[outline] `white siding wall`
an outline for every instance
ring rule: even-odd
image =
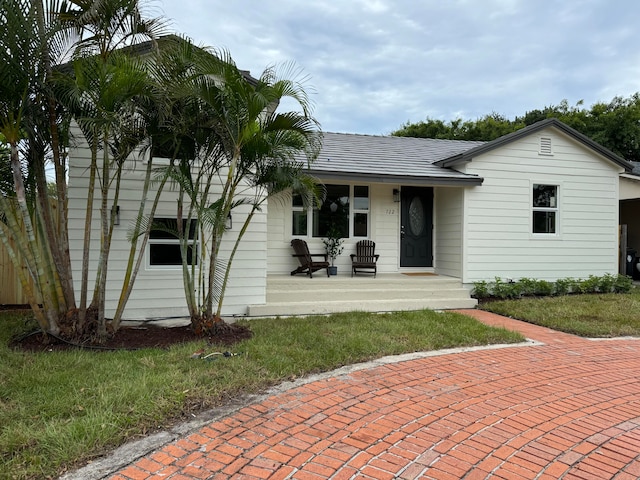
[[[242,241],[233,263],[232,271],[224,302],[223,315],[245,315],[249,304],[264,304],[266,293],[266,210],[266,205],[261,212],[257,213]],[[124,315],[124,319],[141,319],[161,317],[183,316],[187,314],[182,277],[180,268],[150,268],[145,257]],[[107,316],[111,316],[115,311],[129,254],[130,244],[125,237],[130,224],[136,217],[141,199],[145,165],[130,160],[124,173],[119,201],[121,222],[114,230],[110,256],[106,297]],[[80,143],[70,154],[69,185],[69,222],[71,254],[73,263],[75,285],[78,292],[80,287],[82,254],[90,155],[85,143]],[[94,284],[99,248],[99,192],[96,192],[91,243],[90,295]],[[221,249],[223,258],[228,258],[234,240],[246,216],[247,207],[233,209],[233,229],[226,234]],[[157,217],[175,217],[177,192],[167,185],[156,213]],[[149,207],[153,199],[153,192],[146,201]]]
[[[434,254],[435,269],[438,274],[461,278],[462,274],[462,262],[463,210],[463,203],[464,189],[459,187],[453,188],[440,187],[435,189],[434,222],[435,235]]]
[[[400,204],[393,202],[392,190],[398,185],[369,185],[370,204],[369,225],[369,238],[376,243],[376,253],[380,254],[378,265],[378,272],[397,272],[399,263],[399,238],[398,234],[399,226]],[[298,266],[298,261],[292,257],[293,250],[290,245],[292,238],[292,227],[291,198],[271,199],[269,204],[268,225],[268,273],[273,275],[288,274]],[[362,238],[351,238],[345,240],[343,253],[335,261],[339,275],[350,275],[351,269],[350,254],[355,252],[355,243]],[[307,242],[311,253],[324,253],[324,247],[321,238],[314,238],[310,236],[304,238]]]
[[[640,177],[636,176],[632,178],[627,178],[620,176],[620,200],[635,199],[640,198]]]
[[[551,280],[566,277],[582,277],[617,272],[618,176],[620,169],[556,130],[549,129],[540,135],[535,134],[480,156],[467,165],[464,171],[485,177],[483,185],[466,190],[464,198],[465,219],[463,277],[465,283],[502,277],[515,278],[528,277]],[[558,236],[532,236],[532,187],[534,183],[559,185],[559,205]],[[553,156],[539,155],[539,139],[541,135],[552,139]]]

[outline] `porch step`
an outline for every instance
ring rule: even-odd
[[[392,311],[428,309],[450,309],[473,308],[478,302],[470,297],[469,292],[458,279],[438,276],[407,276],[399,274],[381,274],[374,278],[370,276],[338,276],[329,278],[317,274],[311,279],[301,276],[269,276],[267,282],[267,303],[263,305],[249,305],[248,316],[282,316],[324,314],[351,311],[385,312]]]

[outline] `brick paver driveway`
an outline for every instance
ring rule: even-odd
[[[380,365],[305,384],[250,405],[136,461],[111,478],[140,480],[149,478],[198,479],[238,478],[353,479],[461,479],[497,478],[502,479],[636,479],[640,477],[640,339],[592,340],[578,338],[475,310],[465,312],[485,322],[520,331],[542,344],[446,354]]]

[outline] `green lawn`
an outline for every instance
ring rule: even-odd
[[[592,294],[534,298],[524,298],[517,300],[496,301],[483,304],[480,308],[496,313],[550,328],[556,330],[586,337],[594,337],[640,336],[640,289],[633,289],[629,294]]]
[[[256,393],[285,380],[389,355],[454,347],[516,342],[523,340],[519,334],[486,326],[468,317],[459,314],[423,311],[379,315],[363,313],[342,314],[322,317],[250,320],[253,338],[235,346],[234,351],[242,355],[210,361],[190,359],[192,352],[206,345],[204,341],[197,341],[167,349],[109,352],[77,350],[64,352],[27,353],[9,349],[7,345],[11,337],[33,328],[33,322],[23,315],[0,312],[0,478],[22,479],[55,476],[67,469],[73,468],[125,442],[178,421],[194,412],[224,404],[229,399],[243,394]]]

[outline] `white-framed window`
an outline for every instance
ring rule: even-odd
[[[356,237],[367,237],[369,233],[369,216],[370,210],[369,187],[364,185],[351,185],[325,184],[326,197],[320,208],[316,205],[305,208],[302,199],[299,195],[293,195],[292,208],[292,235],[299,236],[326,237],[330,230],[336,230],[343,238]]]
[[[182,259],[180,247],[180,241],[178,236],[177,219],[173,218],[160,218],[156,217],[153,221],[153,225],[148,242],[148,267],[153,268],[179,268],[182,264]],[[197,220],[191,220],[187,232],[187,220],[183,220],[183,233],[188,236],[187,247],[187,260],[189,264],[193,263],[198,264],[198,245]]]
[[[532,234],[554,235],[558,235],[559,207],[559,185],[541,184],[534,183],[532,186]]]

